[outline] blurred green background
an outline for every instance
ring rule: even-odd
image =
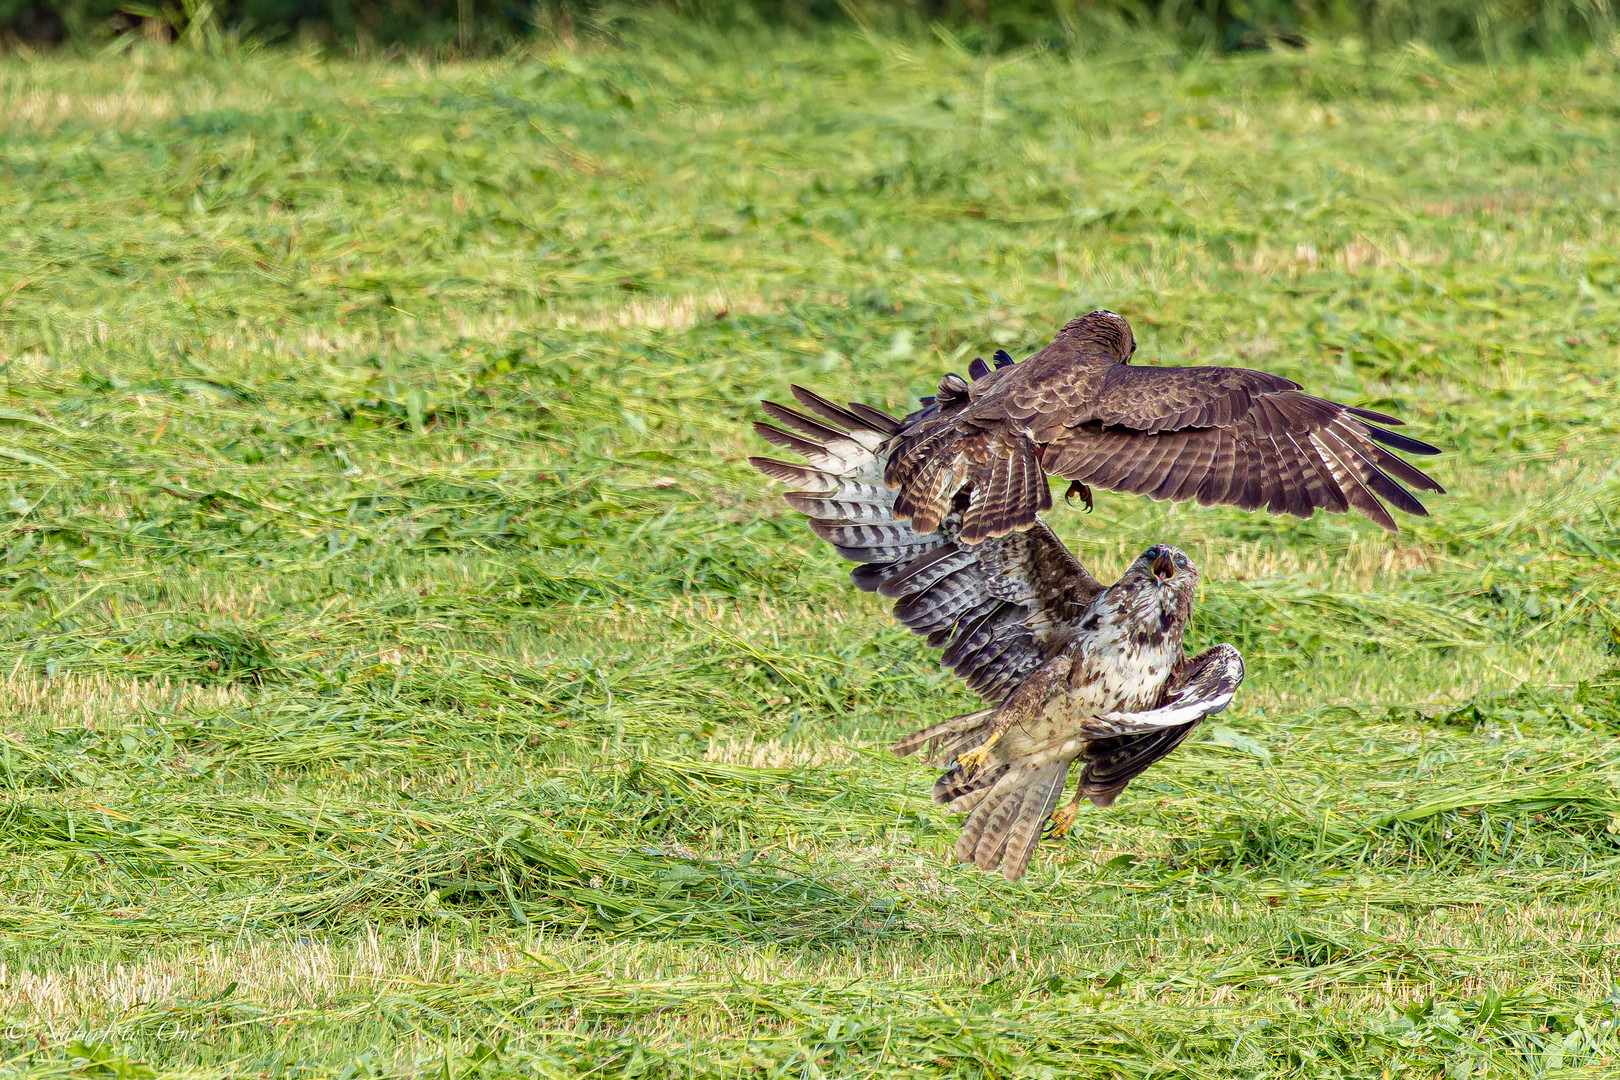
[[[647,40],[643,19],[648,13],[720,30],[814,29],[844,24],[889,34],[940,35],[979,53],[1038,46],[1086,56],[1122,47],[1128,34],[1149,32],[1185,51],[1234,51],[1354,42],[1376,49],[1420,41],[1448,58],[1503,60],[1534,54],[1568,51],[1611,39],[1616,27],[1612,0],[162,0],[0,0],[0,41],[33,46],[104,41],[130,34],[196,40],[299,41],[362,51],[403,47],[433,51],[489,52],[534,39],[581,34]]]

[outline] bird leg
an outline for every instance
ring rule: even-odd
[[[1084,504],[1085,512],[1090,513],[1094,507],[1093,496],[1088,485],[1073,480],[1064,497],[1066,502],[1071,502],[1073,497],[1078,494]]]
[[[1070,830],[1078,814],[1080,805],[1085,796],[1078,790],[1073,800],[1053,812],[1049,819],[1047,833],[1048,837],[1054,839],[1066,836]]]
[[[1003,730],[995,730],[985,742],[973,749],[964,752],[957,757],[957,764],[971,775],[983,766],[988,757],[989,753],[1002,736]]]

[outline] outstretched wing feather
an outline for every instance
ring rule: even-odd
[[[886,480],[898,488],[900,516],[915,512],[926,527],[959,491],[971,495],[965,513],[973,539],[1028,527],[1038,519],[1038,509],[1018,493],[1036,490],[1021,480],[1021,461],[1032,455],[1050,473],[1093,486],[1176,501],[1196,498],[1202,504],[1227,504],[1308,518],[1318,510],[1357,510],[1388,530],[1396,528],[1389,507],[1416,515],[1426,513],[1409,489],[1440,492],[1440,484],[1391,452],[1434,454],[1436,447],[1378,425],[1401,423],[1392,416],[1307,395],[1291,379],[1248,369],[1211,367],[1176,368],[1075,362],[1070,347],[1054,349],[973,383],[971,405],[928,415],[898,433]]]
[[[921,533],[896,508],[896,493],[883,484],[888,447],[900,423],[887,414],[853,403],[847,409],[799,386],[793,396],[809,413],[767,402],[764,410],[777,424],[756,423],[760,436],[804,456],[808,466],[761,458],[749,460],[768,476],[800,486],[786,496],[789,504],[809,517],[810,530],[858,565],[851,577],[858,586],[893,599],[896,618],[944,652],[943,662],[988,701],[1000,701],[1050,652],[1061,628],[1083,611],[1102,589],[1051,531],[1040,525],[971,544],[961,539],[962,517],[953,511],[940,515],[937,530]],[[1028,449],[1003,463],[996,495],[1003,506],[1051,503],[1044,472]],[[997,513],[989,523],[997,528],[1006,515]]]

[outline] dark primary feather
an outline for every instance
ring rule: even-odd
[[[903,422],[889,414],[858,402],[850,402],[849,409],[873,429],[890,436],[898,433]]]
[[[1431,456],[1440,451],[1429,444],[1382,427],[1401,422],[1384,414],[1307,395],[1291,380],[1260,371],[1215,367],[1138,367],[1127,364],[1135,342],[1124,319],[1101,311],[1069,323],[1051,344],[1021,363],[988,369],[957,396],[907,417],[894,437],[884,481],[898,490],[896,510],[926,532],[935,528],[963,491],[969,499],[962,513],[962,539],[971,544],[1029,526],[1051,503],[1043,472],[1087,485],[1168,500],[1233,505],[1308,518],[1318,510],[1359,512],[1392,532],[1397,528],[1388,508],[1419,516],[1428,513],[1412,490],[1444,493],[1441,485],[1390,451]]]

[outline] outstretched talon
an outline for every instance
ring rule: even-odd
[[[1078,802],[1071,802],[1054,811],[1049,819],[1046,834],[1047,838],[1056,839],[1066,836],[1070,830],[1078,814],[1079,808]]]
[[[984,765],[991,750],[1000,739],[1002,733],[996,732],[985,742],[978,747],[960,754],[957,758],[957,764],[971,775]]]

